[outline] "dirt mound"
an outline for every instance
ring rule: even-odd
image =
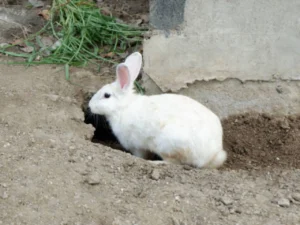
[[[232,116],[223,121],[225,149],[228,151],[229,155],[226,165],[227,168],[236,169],[251,169],[259,167],[299,168],[300,168],[300,115],[284,117],[273,117],[263,114],[249,113],[247,114]]]
[[[81,102],[81,93],[87,93],[91,84],[96,89],[110,79],[90,73],[84,68],[72,72],[72,82],[86,87],[82,90],[78,85],[73,85],[65,80],[63,67],[43,66],[25,68],[21,66],[9,66],[1,64],[0,69],[0,146],[0,224],[37,224],[120,225],[138,224],[145,225],[188,224],[222,225],[241,224],[245,225],[264,224],[299,224],[300,203],[299,198],[300,169],[272,168],[268,171],[262,170],[233,170],[234,166],[220,170],[205,170],[177,165],[154,165],[144,160],[90,141],[93,131],[92,126],[84,124],[82,111],[79,106]],[[241,124],[230,119],[224,128],[232,132],[240,128],[246,129],[245,120],[253,121],[253,119],[240,117]],[[288,119],[290,131],[294,129],[294,124]],[[230,154],[229,162],[235,156]],[[242,160],[235,160],[236,165]],[[285,143],[286,147],[289,142],[284,139]],[[226,137],[230,134],[225,130]],[[275,122],[274,130],[278,128]]]
[[[225,165],[224,169],[255,169],[271,167],[284,168],[300,168],[300,116],[276,117],[263,114],[251,113],[232,116],[222,121],[224,132],[224,147],[228,153],[228,159]],[[85,114],[85,122],[92,125],[96,128],[94,133],[93,142],[104,144],[115,149],[124,150],[113,134],[104,116],[91,115],[87,108],[88,102],[94,93],[88,93],[85,97],[82,108]],[[158,155],[149,158],[159,159]]]

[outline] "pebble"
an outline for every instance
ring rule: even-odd
[[[1,43],[0,46],[0,48],[4,48],[10,45],[7,43]]]
[[[5,143],[3,147],[5,148],[10,146],[11,144],[7,142],[6,145]]]
[[[86,182],[91,185],[95,185],[100,184],[101,179],[99,174],[96,172],[91,173],[88,177],[87,176]]]
[[[280,85],[276,87],[276,90],[280,95],[283,91],[283,89]]]
[[[186,179],[185,176],[181,175],[179,178],[179,182],[182,184],[185,184],[186,183]]]
[[[180,202],[180,196],[175,196],[175,200],[176,202]]]
[[[31,46],[27,46],[19,49],[22,51],[28,53],[30,53],[34,51],[34,48]]]
[[[73,156],[69,158],[68,161],[68,162],[73,163],[75,163],[77,160],[77,158]]]
[[[292,198],[296,201],[300,201],[300,193],[293,193],[292,196]]]
[[[1,196],[2,199],[7,199],[8,197],[8,196],[7,192],[3,192],[3,194]]]
[[[88,175],[90,171],[89,170],[85,165],[78,165],[77,169],[76,167],[76,172],[77,172],[82,175],[84,176]]]
[[[143,15],[142,14],[140,18],[144,21],[142,22],[147,23],[149,22],[149,16],[146,14]]]
[[[227,206],[227,205],[231,205],[233,202],[233,200],[226,196],[224,196],[220,198],[220,200],[223,204]]]
[[[39,0],[30,0],[28,1],[33,7],[38,8],[43,7],[44,6],[44,2],[43,2]]]
[[[235,211],[236,213],[241,214],[242,213],[241,209],[235,209]]]
[[[48,95],[48,97],[51,101],[55,102],[58,101],[59,97],[58,95],[57,95],[52,94]]]
[[[9,186],[5,183],[0,183],[0,187],[1,186],[5,188],[7,188]]]
[[[171,219],[172,221],[172,225],[180,225],[178,220],[176,218],[172,217]]]
[[[282,207],[289,207],[290,206],[290,202],[289,199],[283,198],[282,198],[278,200],[277,204]]]
[[[156,180],[158,180],[160,177],[160,173],[157,169],[153,169],[152,173],[151,174],[151,179]]]
[[[183,168],[183,169],[188,171],[193,169],[194,168],[188,165],[184,165]]]

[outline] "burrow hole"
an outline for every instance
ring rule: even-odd
[[[300,115],[286,116],[271,116],[266,114],[254,113],[246,113],[244,114],[234,115],[222,120],[224,135],[224,148],[228,153],[228,159],[223,168],[228,169],[239,169],[248,170],[266,168],[285,168],[289,169],[296,168],[300,168]],[[84,115],[86,124],[92,124],[95,129],[93,138],[90,140],[95,143],[99,143],[122,151],[126,151],[120,144],[111,129],[105,117],[100,115],[92,115],[87,106],[90,99],[94,93],[85,93],[82,108]],[[148,159],[155,160],[161,160],[158,155],[150,154]]]

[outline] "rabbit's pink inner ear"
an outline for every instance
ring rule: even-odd
[[[129,75],[129,71],[126,65],[124,65],[120,64],[117,68],[117,75],[118,79],[121,89],[122,89],[126,86],[128,86],[130,77]]]

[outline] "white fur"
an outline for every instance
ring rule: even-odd
[[[136,156],[144,158],[145,152],[149,150],[157,154],[163,158],[166,162],[186,164],[202,168],[219,168],[225,161],[228,155],[223,149],[222,141],[223,137],[223,133],[221,123],[218,117],[210,110],[196,101],[186,96],[173,94],[166,94],[150,96],[144,96],[133,93],[133,83],[139,73],[141,66],[142,58],[141,54],[136,52],[130,55],[124,63],[118,65],[117,70],[117,78],[114,83],[106,85],[97,92],[92,98],[89,103],[92,112],[96,114],[100,114],[105,116],[109,122],[114,133],[122,145]],[[105,93],[111,94],[111,98],[104,98]],[[125,81],[126,85],[121,85],[119,80]]]

